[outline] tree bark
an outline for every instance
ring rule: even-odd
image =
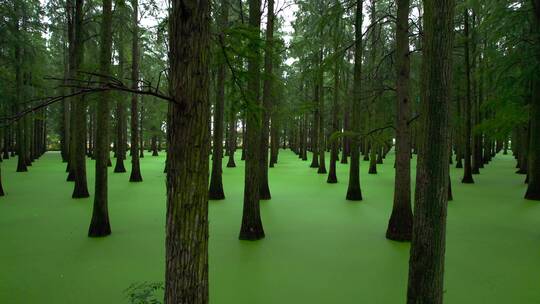
[[[531,200],[540,200],[540,80],[537,76],[533,78],[532,92],[530,108],[530,134],[528,168],[528,187],[525,196],[526,199]],[[540,0],[533,0],[534,12],[534,32],[536,35],[538,43],[540,40]],[[536,49],[536,54],[535,58],[538,68],[538,63],[540,63],[540,50],[537,42]]]
[[[333,93],[332,114],[332,133],[339,132],[338,111],[339,113],[339,96],[340,80],[339,76],[340,72],[339,66],[339,62],[337,60],[334,64],[334,89]],[[338,182],[336,170],[336,166],[338,155],[338,141],[334,139],[331,143],[331,149],[329,169],[329,174],[327,179],[327,183],[333,184]],[[339,42],[336,37],[335,47],[333,48],[337,51],[339,47]]]
[[[271,199],[271,195],[268,178],[269,131],[270,116],[272,112],[273,94],[273,50],[274,28],[274,0],[268,0],[267,12],[266,40],[264,62],[264,74],[262,104],[262,112],[261,145],[260,168],[261,172],[259,189],[261,200],[267,200]]]
[[[74,98],[76,99],[71,103],[72,115],[71,135],[72,135],[70,151],[69,155],[71,159],[70,168],[73,172],[74,188],[72,198],[85,198],[90,196],[88,190],[86,174],[86,157],[85,152],[86,143],[87,119],[86,110],[87,106],[84,96]],[[70,73],[72,78],[77,78],[80,67],[83,61],[84,52],[83,39],[83,31],[82,27],[84,22],[83,10],[84,0],[76,0],[74,18],[74,40],[70,63]]]
[[[95,190],[93,212],[88,234],[89,237],[103,237],[111,234],[108,212],[108,168],[107,164],[109,160],[109,120],[110,112],[109,108],[110,96],[110,91],[102,91],[96,106],[97,122],[96,126],[95,169]],[[102,0],[102,16],[100,50],[100,73],[102,82],[107,82],[110,74],[110,70],[112,51],[112,0]]]
[[[248,82],[248,95],[246,111],[246,137],[245,148],[246,152],[244,198],[242,222],[239,238],[242,240],[256,240],[261,239],[265,236],[260,215],[260,165],[261,129],[260,96],[260,53],[257,41],[260,35],[261,11],[261,0],[249,0],[249,25],[254,34],[255,38],[249,41],[249,48],[253,51],[253,55],[248,59],[248,73],[250,76]]]
[[[409,47],[409,26],[408,19],[410,7],[410,0],[397,0],[396,51],[397,60],[396,65],[397,78],[396,89],[396,107],[397,111],[396,124],[396,148],[395,182],[393,208],[386,233],[386,238],[398,241],[410,241],[412,236],[411,181],[410,163],[411,153],[411,134],[409,124],[411,113],[409,94],[410,64]]]
[[[227,165],[228,168],[232,168],[236,167],[236,165],[234,157],[236,151],[237,145],[237,129],[236,131],[237,125],[236,112],[234,111],[232,105],[231,108],[230,121],[229,125],[228,146],[229,151],[228,155],[229,157]]]
[[[451,97],[452,65],[452,56],[454,37],[454,15],[455,5],[454,0],[424,0],[424,32],[422,78],[422,98],[420,144],[417,169],[412,241],[409,266],[409,274],[407,300],[407,304],[421,304],[428,303],[439,304],[443,302],[445,243],[449,172],[449,117]]]
[[[123,92],[119,92],[116,103],[116,151],[116,161],[114,171],[116,173],[125,173],[126,171],[124,161],[126,159],[127,141],[126,134],[127,136],[127,117],[125,99],[125,95]],[[124,78],[125,53],[124,42],[124,35],[122,30],[119,31],[118,52],[119,61],[118,72],[118,76],[122,81]],[[125,7],[121,8],[125,10]]]
[[[325,123],[324,116],[325,112],[324,108],[325,98],[324,77],[323,56],[323,52],[322,48],[319,52],[318,69],[318,75],[317,80],[319,87],[318,105],[319,121],[318,123],[319,129],[318,133],[319,165],[317,173],[320,174],[326,174],[327,172],[325,162],[325,154],[326,150],[325,137]]]
[[[351,162],[349,170],[349,182],[346,196],[347,200],[358,201],[362,200],[362,196],[360,184],[360,161],[359,150],[360,138],[359,134],[361,131],[360,120],[362,97],[361,85],[362,71],[362,53],[363,49],[362,42],[362,10],[363,0],[358,0],[356,5],[355,28],[355,44],[354,67],[354,83],[352,104],[351,131],[357,133],[357,134],[350,139],[351,155]]]
[[[139,120],[138,97],[136,94],[132,94],[131,99],[131,154],[131,161],[132,165],[129,182],[142,182],[143,180],[141,173],[140,166],[139,143],[140,145],[139,132]],[[139,39],[138,35],[139,30],[138,25],[138,0],[131,0],[133,9],[132,16],[132,76],[131,74],[132,82],[132,89],[137,90],[139,86],[139,45],[138,41]]]
[[[170,123],[168,131],[167,208],[166,241],[165,304],[206,304],[209,300],[208,277],[208,190],[209,168],[209,130],[208,125],[210,113],[209,89],[210,23],[210,3],[206,0],[172,0],[169,21],[169,47],[170,79],[169,88],[174,101],[170,106]]]
[[[470,184],[474,183],[472,172],[472,167],[471,126],[472,122],[471,111],[472,113],[471,104],[471,76],[469,42],[469,14],[467,8],[464,13],[464,30],[465,42],[464,46],[465,58],[466,84],[466,98],[464,102],[465,122],[464,138],[463,138],[465,142],[464,147],[464,174],[462,179],[462,183]]]
[[[224,120],[225,90],[226,70],[225,64],[220,64],[217,73],[217,88],[215,104],[214,121],[213,147],[212,160],[212,167],[209,191],[209,199],[214,200],[221,200],[225,199],[224,189],[223,191],[222,170],[223,146]],[[229,6],[228,1],[221,1],[219,26],[221,30],[219,40],[224,43],[225,37],[225,31],[227,30]]]

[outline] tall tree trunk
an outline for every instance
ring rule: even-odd
[[[81,96],[72,101],[71,108],[72,108],[71,133],[72,137],[70,141],[70,171],[71,169],[74,182],[73,198],[85,198],[89,196],[86,173],[86,141],[87,121],[86,110],[87,106],[84,96]],[[75,0],[74,27],[74,33],[72,53],[70,56],[70,73],[72,78],[77,78],[80,67],[83,61],[84,51],[84,47],[83,42],[84,40],[82,27],[84,22],[83,10],[84,8],[84,0]]]
[[[244,198],[242,222],[239,238],[243,240],[257,240],[265,237],[260,214],[260,174],[261,120],[261,116],[258,109],[261,107],[260,96],[260,53],[256,39],[259,39],[260,34],[261,12],[260,8],[261,4],[261,0],[249,0],[249,25],[254,34],[254,38],[250,40],[249,44],[253,54],[248,61],[248,72],[250,76],[248,82],[248,104],[246,108],[246,139],[245,146],[246,152],[245,175]]]
[[[97,103],[96,108],[97,122],[96,126],[95,169],[95,190],[93,212],[88,234],[89,237],[103,237],[111,234],[108,212],[108,168],[107,164],[109,160],[109,120],[110,112],[109,108],[110,96],[110,91],[103,91]],[[102,7],[101,35],[100,48],[100,72],[102,76],[101,82],[107,82],[110,71],[112,51],[112,0],[102,0]]]
[[[129,182],[142,182],[143,180],[141,173],[140,166],[139,143],[140,145],[139,132],[139,120],[138,97],[136,94],[132,94],[131,99],[131,155],[131,161],[132,165]],[[131,74],[132,82],[132,89],[137,90],[139,86],[139,46],[138,39],[139,41],[138,12],[138,0],[131,0],[133,10],[132,15],[132,76]]]
[[[339,131],[338,113],[339,95],[340,80],[339,76],[340,72],[339,66],[339,62],[337,60],[334,64],[334,89],[333,93],[332,116],[332,133],[335,133]],[[338,140],[332,140],[331,144],[330,166],[328,178],[327,179],[327,183],[337,183],[336,163],[338,156]],[[339,47],[339,42],[338,38],[334,38],[336,39],[334,49],[337,51]]]
[[[5,193],[3,187],[1,173],[1,166],[0,168],[0,197],[3,196],[5,196]]]
[[[388,239],[399,241],[410,241],[412,236],[411,182],[411,167],[410,163],[411,153],[411,137],[409,123],[411,112],[409,93],[410,63],[409,50],[409,26],[408,19],[410,7],[410,0],[397,0],[397,7],[396,48],[396,54],[397,58],[396,65],[397,80],[396,87],[397,94],[396,99],[396,107],[397,111],[396,124],[396,148],[395,182],[393,208],[386,233]]]
[[[23,94],[23,82],[22,59],[22,49],[20,41],[16,41],[15,46],[15,86],[16,94],[15,109],[14,113],[18,113],[22,111]],[[16,172],[27,172],[26,150],[25,133],[25,128],[26,116],[17,121],[16,130],[17,128],[16,135],[17,153],[18,159]],[[19,37],[20,35],[19,20],[16,23],[16,36]],[[19,5],[15,9],[18,14],[21,14]]]
[[[11,138],[12,126],[6,126],[5,129],[5,131],[3,135],[4,146],[3,147],[3,154],[2,158],[5,159],[9,159],[9,153],[11,146]],[[8,116],[8,107],[6,107],[5,112],[5,116]]]
[[[236,165],[234,157],[236,151],[237,145],[237,125],[236,112],[234,111],[232,106],[231,105],[230,114],[229,133],[228,138],[229,142],[228,143],[229,154],[228,155],[229,157],[227,165],[228,168],[232,168],[236,167]]]
[[[350,104],[348,96],[349,96],[349,84],[350,74],[347,70],[345,73],[346,80],[345,78],[345,87],[344,91],[347,96],[343,101],[343,130],[346,132],[350,131],[350,126],[349,128],[350,122],[349,123],[350,115]],[[342,147],[341,164],[348,164],[348,158],[350,155],[350,139],[347,137],[343,137],[341,143],[342,143]]]
[[[208,123],[210,118],[209,84],[210,14],[210,3],[206,0],[173,0],[169,18],[170,74],[170,92],[175,101],[170,108],[170,125],[168,131],[168,146],[167,199],[165,304],[206,304],[209,300],[208,277],[208,221],[209,133]]]
[[[61,139],[61,152],[62,162],[67,163],[69,159],[69,149],[70,127],[69,123],[70,121],[70,104],[68,100],[64,99],[61,103],[60,131]],[[69,36],[69,24],[66,24],[66,28],[64,39],[63,51],[64,69],[64,78],[67,79],[69,78],[69,55],[68,44]],[[67,5],[66,3],[66,9],[68,18],[71,18],[71,12],[69,11],[71,8],[71,4]],[[66,85],[68,84],[67,80],[64,80],[63,84]],[[66,94],[67,89],[63,89],[63,93]],[[70,3],[72,1],[67,1]]]
[[[277,115],[275,110],[273,110],[271,114],[271,118],[270,135],[271,139],[270,146],[270,162],[269,166],[272,168],[278,162],[279,148],[280,140],[279,133],[278,120]],[[274,105],[273,108],[274,109],[276,105]]]
[[[349,183],[346,198],[349,200],[357,201],[362,200],[362,196],[360,184],[360,159],[359,150],[361,126],[360,123],[362,96],[361,86],[362,70],[362,53],[363,49],[362,42],[362,10],[363,0],[358,0],[356,5],[355,28],[355,44],[354,67],[354,83],[352,104],[351,131],[357,133],[357,134],[350,139],[351,157],[351,162],[349,170]]]
[[[226,69],[224,64],[220,64],[217,73],[217,88],[215,104],[214,119],[213,149],[212,156],[212,167],[209,190],[209,199],[214,200],[220,200],[225,199],[223,187],[222,174],[223,143],[224,123],[225,88],[226,73]],[[229,7],[228,1],[221,1],[219,21],[219,27],[221,31],[219,35],[220,44],[225,44],[225,31],[227,30]]]
[[[471,140],[472,142],[471,129],[472,119],[471,114],[472,110],[471,107],[471,74],[470,61],[469,38],[469,14],[467,8],[464,13],[464,30],[465,42],[464,46],[465,56],[466,85],[466,98],[464,102],[465,122],[464,142],[465,140],[464,149],[464,174],[462,179],[462,183],[470,184],[474,183],[472,172],[472,153]]]
[[[530,108],[530,134],[528,168],[528,178],[529,176],[528,187],[525,196],[526,199],[533,200],[540,200],[540,80],[537,76],[533,78],[532,92]],[[534,0],[534,32],[536,35],[538,43],[540,41],[540,0]],[[535,59],[537,68],[540,61],[540,49],[537,42]]]
[[[317,73],[318,77],[317,81],[319,85],[318,107],[319,119],[318,125],[319,129],[318,134],[319,161],[318,174],[326,174],[327,172],[325,162],[325,154],[326,150],[325,137],[325,122],[324,117],[325,113],[324,106],[325,99],[324,78],[323,55],[323,50],[321,49],[319,53],[318,67],[318,71]]]
[[[407,300],[407,304],[419,304],[424,303],[441,304],[443,300],[443,289],[447,204],[448,197],[449,155],[449,117],[451,97],[452,67],[452,56],[454,37],[454,15],[455,5],[454,0],[424,0],[424,33],[422,75],[422,96],[420,144],[417,168],[412,240],[409,267],[409,274]]]
[[[312,161],[310,165],[311,168],[319,168],[319,133],[320,129],[319,125],[320,121],[319,116],[320,116],[319,107],[319,98],[320,90],[318,81],[318,77],[315,77],[314,81],[314,85],[313,118],[311,129],[310,147],[312,154]]]
[[[272,112],[273,92],[273,50],[274,28],[274,0],[268,0],[267,13],[266,40],[264,60],[264,74],[262,104],[262,112],[261,144],[260,169],[261,173],[260,178],[259,191],[261,200],[267,200],[271,199],[271,195],[268,178],[268,157],[269,153],[268,149],[269,145],[269,130],[270,116]]]
[[[127,142],[126,134],[127,136],[127,117],[125,99],[125,94],[123,93],[117,94],[116,109],[116,162],[114,170],[115,173],[126,173],[124,162],[126,158]],[[118,72],[118,76],[123,82],[124,76],[125,58],[124,37],[123,30],[119,30],[118,52],[119,61]],[[121,8],[125,10],[125,6]]]

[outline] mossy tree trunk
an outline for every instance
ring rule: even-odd
[[[417,169],[412,241],[409,266],[409,274],[407,300],[407,304],[421,304],[426,303],[439,304],[443,303],[443,288],[448,190],[449,163],[449,117],[451,97],[452,65],[454,34],[454,16],[455,4],[454,0],[424,0],[424,32],[422,74],[422,95],[420,143]]]
[[[172,0],[169,18],[170,75],[169,91],[174,100],[170,107],[168,135],[167,201],[165,293],[164,304],[205,304],[209,302],[208,274],[208,190],[209,168],[209,141],[210,137],[208,124],[210,117],[209,84],[210,44],[210,2],[206,0]]]

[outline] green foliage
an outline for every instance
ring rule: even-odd
[[[134,283],[127,288],[124,293],[128,299],[130,304],[161,304],[163,296],[164,284],[161,282],[154,283],[146,282],[140,283]]]

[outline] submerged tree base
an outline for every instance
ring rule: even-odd
[[[260,200],[270,200],[271,198],[271,193],[268,184],[264,185],[261,185],[259,192],[259,196]]]
[[[461,182],[465,184],[474,184],[474,181],[472,176],[465,176],[463,177]]]
[[[331,184],[335,184],[338,183],[337,177],[335,173],[333,174],[331,174],[328,176],[327,183]]]
[[[141,171],[132,171],[130,177],[130,182],[141,182],[143,181],[142,176],[140,172]]]
[[[88,237],[103,237],[107,236],[111,234],[111,230],[108,218],[105,220],[96,220],[93,216],[92,220],[88,233]]]
[[[525,199],[530,200],[540,201],[540,189],[530,189],[530,187],[529,186],[525,195]]]
[[[127,172],[125,168],[124,163],[122,160],[118,160],[118,158],[114,169],[114,173],[125,173]]]
[[[360,201],[363,199],[362,196],[361,190],[358,188],[349,188],[346,195],[346,199],[352,201]]]
[[[72,197],[74,199],[79,199],[86,198],[90,197],[90,195],[87,188],[83,187],[75,187]]]
[[[390,240],[402,242],[410,242],[412,239],[412,228],[413,224],[412,213],[410,209],[409,211],[403,210],[397,210],[393,212],[389,221],[388,226],[386,233],[386,238]]]
[[[209,190],[208,197],[209,200],[224,200],[225,198],[224,192],[222,186],[221,188],[217,187],[212,188],[212,186]]]
[[[265,236],[264,230],[261,223],[261,225],[247,226],[242,226],[239,237],[240,240],[246,240],[253,241],[263,239]]]

